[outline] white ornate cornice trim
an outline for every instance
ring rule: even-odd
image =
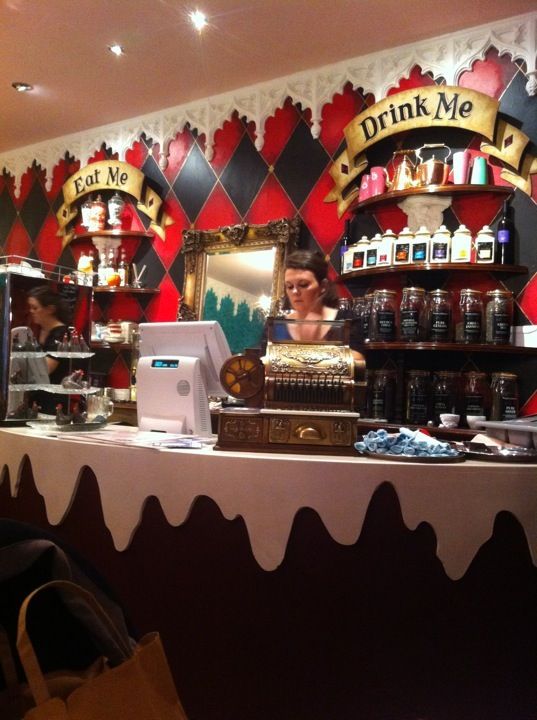
[[[256,125],[256,149],[262,150],[266,120],[289,98],[312,112],[312,137],[319,138],[323,106],[331,101],[334,95],[341,92],[347,82],[380,99],[417,65],[425,72],[430,72],[435,79],[443,77],[448,85],[456,85],[461,73],[469,69],[476,60],[483,59],[488,49],[493,46],[502,54],[507,53],[515,60],[524,61],[528,72],[527,90],[529,95],[537,94],[537,82],[535,76],[537,53],[537,12],[535,12],[402,46],[265,82],[183,105],[9,151],[0,155],[0,168],[14,177],[17,193],[23,173],[35,162],[46,172],[47,189],[51,186],[54,166],[67,154],[75,158],[84,166],[103,143],[123,160],[128,149],[144,134],[160,146],[159,166],[166,168],[170,141],[189,124],[190,128],[205,136],[207,160],[213,159],[214,134],[235,111]]]

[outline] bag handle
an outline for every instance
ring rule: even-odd
[[[30,593],[23,602],[19,612],[17,636],[17,650],[27,678],[28,683],[36,704],[39,705],[47,701],[50,697],[49,690],[27,630],[27,613],[29,605],[35,596],[48,589],[54,588],[73,596],[76,600],[82,600],[83,606],[90,609],[107,631],[112,642],[111,654],[124,660],[132,656],[132,649],[128,646],[112,621],[92,594],[74,583],[62,580],[55,580],[42,585]]]
[[[0,667],[1,667],[7,689],[14,686],[18,683],[17,673],[13,656],[8,636],[4,627],[0,625]]]

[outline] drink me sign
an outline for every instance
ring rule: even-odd
[[[337,159],[330,171],[336,187],[324,198],[326,202],[338,201],[338,213],[340,217],[356,198],[357,188],[349,188],[352,182],[369,165],[364,151],[375,144],[393,135],[421,128],[438,127],[460,128],[480,135],[487,141],[482,144],[481,149],[498,158],[518,172],[523,154],[529,141],[528,137],[514,126],[498,117],[499,100],[482,93],[459,86],[428,86],[404,91],[388,97],[369,107],[352,120],[344,129],[347,148]],[[517,173],[508,171],[510,176]]]

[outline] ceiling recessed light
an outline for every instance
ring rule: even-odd
[[[12,86],[17,92],[28,92],[32,90],[33,90],[33,86],[30,84],[22,82],[14,82],[13,81]]]
[[[124,50],[122,46],[118,44],[115,44],[108,46],[109,51],[111,52],[118,57],[123,55],[124,54]]]
[[[205,14],[199,10],[195,10],[190,13],[189,16],[192,23],[199,33],[207,24],[207,19]]]

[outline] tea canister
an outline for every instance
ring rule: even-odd
[[[393,260],[393,254],[394,244],[397,236],[389,229],[382,235],[376,234],[373,239],[379,241],[377,252],[377,266],[388,266],[392,264]]]
[[[477,234],[475,241],[475,263],[494,263],[494,256],[495,240],[493,231],[488,225],[484,225]]]
[[[451,242],[451,262],[470,262],[471,258],[472,244],[472,238],[470,230],[462,223],[453,234]]]
[[[464,383],[462,403],[463,414],[465,421],[468,416],[478,416],[488,418],[490,411],[491,392],[486,373],[474,371],[471,371],[464,374]]]
[[[426,425],[429,418],[430,390],[430,379],[429,372],[425,370],[412,370],[407,372],[406,387],[405,420],[407,423],[415,425]]]
[[[445,225],[441,225],[435,232],[431,238],[430,259],[430,263],[446,263],[450,261],[451,249],[451,234]]]
[[[369,247],[369,240],[366,236],[362,236],[354,248],[353,253],[352,270],[360,270],[365,268],[366,256],[366,252]]]
[[[376,234],[371,240],[368,247],[365,252],[365,268],[371,268],[376,267],[378,262],[378,251],[380,244],[381,237],[380,234]]]
[[[399,336],[402,341],[414,342],[423,339],[424,333],[425,289],[418,287],[403,288],[399,319]]]
[[[421,226],[416,232],[410,243],[410,259],[411,263],[418,264],[427,263],[429,260],[431,237],[430,233],[425,226]]]
[[[495,344],[509,344],[511,336],[511,330],[513,318],[513,292],[506,290],[498,289],[486,292],[485,329],[485,342]]]
[[[374,419],[390,422],[394,420],[395,414],[396,378],[396,370],[392,369],[381,369],[372,371],[372,379],[369,385],[368,410],[369,416]]]
[[[429,292],[427,308],[426,335],[428,340],[438,342],[450,342],[452,339],[452,299],[450,291],[439,289]]]
[[[367,293],[364,297],[364,301],[361,308],[362,316],[362,331],[364,340],[370,340],[371,317],[372,311],[374,293]]]
[[[435,373],[432,385],[432,411],[433,419],[436,424],[440,424],[440,415],[445,414],[458,414],[459,385],[460,375],[457,371],[438,371]]]
[[[518,379],[517,374],[506,372],[492,373],[491,389],[492,393],[492,399],[491,420],[505,421],[517,419],[519,408]]]
[[[396,320],[396,291],[381,289],[374,292],[369,329],[369,338],[373,341],[393,341],[395,338]]]
[[[411,256],[411,242],[414,237],[414,235],[407,226],[399,234],[394,244],[393,263],[394,265],[407,264],[410,262]]]
[[[482,342],[483,334],[483,309],[482,292],[478,290],[468,289],[462,289],[460,295],[460,319],[457,324],[456,333],[456,341],[467,343],[478,343]]]

